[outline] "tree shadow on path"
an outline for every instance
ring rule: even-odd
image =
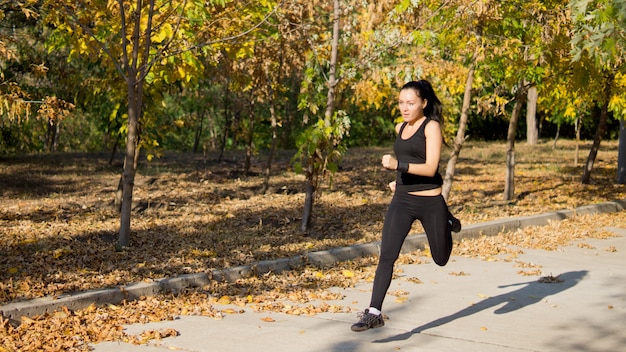
[[[412,335],[420,333],[425,330],[437,327],[451,322],[457,319],[463,318],[493,307],[507,303],[493,312],[496,314],[504,314],[513,312],[517,310],[544,300],[548,296],[555,295],[566,290],[571,288],[577,284],[589,273],[586,271],[576,271],[564,273],[558,276],[561,282],[548,283],[544,283],[537,281],[533,281],[501,286],[498,288],[504,288],[514,286],[522,286],[518,290],[491,297],[451,315],[443,317],[423,325],[415,328],[408,332],[378,340],[372,341],[376,343],[381,343],[405,340],[409,339]]]

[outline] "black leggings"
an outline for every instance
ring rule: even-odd
[[[395,192],[386,214],[383,227],[379,262],[377,268],[373,285],[373,291],[370,306],[381,310],[383,301],[392,279],[393,269],[404,241],[410,230],[415,220],[420,220],[427,237],[432,257],[436,264],[443,266],[448,262],[452,248],[451,228],[448,219],[448,208],[443,196],[417,196],[406,193]]]

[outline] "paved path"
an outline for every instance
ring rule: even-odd
[[[453,351],[476,352],[541,351],[598,351],[615,352],[626,351],[626,229],[610,228],[619,236],[606,239],[583,240],[587,246],[577,246],[578,242],[557,251],[527,250],[512,262],[490,262],[454,256],[446,267],[440,268],[433,263],[401,266],[403,274],[392,282],[390,292],[401,290],[408,292],[407,301],[397,301],[395,296],[387,296],[383,310],[390,318],[384,327],[359,333],[352,332],[349,327],[356,319],[356,313],[326,313],[313,316],[295,316],[277,313],[257,313],[247,308],[243,314],[227,315],[221,320],[195,316],[181,316],[178,320],[127,326],[126,331],[131,334],[139,334],[144,331],[171,328],[178,331],[179,335],[140,346],[116,342],[93,345],[96,352],[155,352],[168,350],[185,351],[253,351],[257,352],[304,351]],[[333,288],[346,296],[342,301],[327,303],[349,306],[356,311],[366,308],[371,290],[371,283],[364,283],[349,289]],[[559,276],[563,281],[559,283],[538,283],[539,276],[524,276],[517,273],[521,268],[515,266],[515,261],[541,265],[542,276]],[[423,283],[416,283],[410,278],[418,278]],[[275,322],[263,321],[270,316]]]

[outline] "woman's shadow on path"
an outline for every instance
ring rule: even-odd
[[[491,297],[451,315],[443,317],[423,325],[415,328],[408,332],[383,339],[372,341],[376,343],[381,343],[405,340],[409,339],[412,335],[420,333],[425,330],[443,325],[453,321],[505,303],[507,303],[493,312],[496,314],[506,314],[536,303],[541,301],[548,296],[557,294],[571,288],[577,284],[587,275],[588,271],[574,271],[561,274],[557,277],[560,282],[548,283],[533,281],[509,285],[499,286],[499,288],[504,288],[514,286],[522,286],[518,290]]]

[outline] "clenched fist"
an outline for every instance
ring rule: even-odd
[[[398,165],[398,161],[392,156],[389,154],[387,154],[382,157],[382,166],[388,169],[392,170],[396,170]]]

